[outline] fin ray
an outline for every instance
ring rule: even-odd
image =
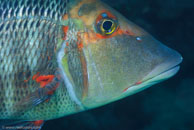
[[[39,88],[35,91],[30,94],[23,99],[14,106],[16,109],[14,113],[13,112],[12,116],[18,116],[22,114],[26,111],[44,102],[49,100],[54,93],[58,87],[60,82],[60,77],[58,76],[56,76],[51,83],[46,85],[45,87],[41,87]]]

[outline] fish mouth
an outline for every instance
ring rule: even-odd
[[[157,83],[161,82],[170,78],[173,76],[179,71],[180,67],[180,63],[181,63],[183,59],[180,55],[179,59],[173,62],[169,63],[164,63],[156,67],[141,80],[132,85],[123,91],[129,95],[136,93],[145,89]]]
[[[142,83],[147,82],[152,82],[150,81],[155,82],[162,81],[167,79],[173,76],[179,71],[180,67],[181,66],[177,65],[160,73],[155,76],[148,78],[144,78],[142,81],[143,82]],[[141,82],[137,82],[136,84],[140,83],[142,82],[140,81]]]
[[[149,74],[142,79],[142,82],[151,81],[149,80],[153,81],[154,78],[155,80],[155,81],[168,79],[169,78],[173,76],[179,71],[180,67],[180,63],[181,63],[183,59],[182,56],[178,56],[180,57],[178,58],[174,61],[170,62],[168,62],[161,64],[153,69]]]

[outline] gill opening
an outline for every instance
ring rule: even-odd
[[[62,78],[65,83],[67,90],[71,98],[75,103],[81,107],[82,107],[82,104],[78,99],[75,93],[75,89],[74,91],[73,86],[72,84],[68,78],[68,76],[66,74],[64,69],[62,65],[62,59],[65,55],[64,49],[65,49],[67,41],[64,41],[61,48],[58,53],[57,56],[57,60],[59,67]]]

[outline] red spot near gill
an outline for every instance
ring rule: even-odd
[[[43,75],[36,78],[36,80],[37,83],[41,83],[40,84],[41,87],[45,87],[47,84],[51,83],[54,77],[54,75]]]
[[[36,126],[41,126],[43,124],[44,120],[36,120],[38,121],[33,121],[33,124]]]
[[[40,86],[43,87],[44,87],[51,82],[52,82],[52,81],[54,77],[54,75],[40,75],[39,71],[38,73],[33,76],[32,79],[33,80],[34,80],[38,83],[40,83]]]

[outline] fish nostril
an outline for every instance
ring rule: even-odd
[[[140,37],[136,37],[136,39],[138,42],[142,42],[142,38]]]

